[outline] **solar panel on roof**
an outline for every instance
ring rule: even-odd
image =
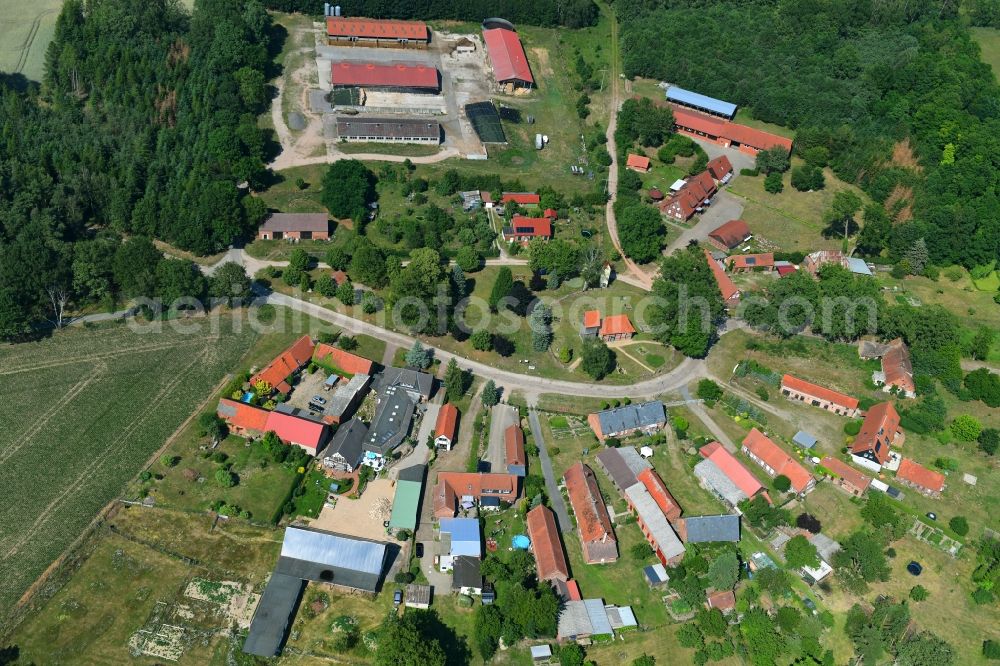
[[[754,257],[748,257],[746,260],[746,264],[749,265],[755,265],[756,263],[756,258]]]

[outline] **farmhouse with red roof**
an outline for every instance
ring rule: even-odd
[[[618,557],[617,543],[604,500],[601,494],[593,471],[581,462],[577,462],[567,470],[563,476],[580,535],[584,560],[587,564],[607,563],[616,561]]]
[[[604,318],[600,329],[598,333],[602,340],[608,342],[631,339],[636,334],[636,330],[626,314],[619,314]]]
[[[760,254],[751,254],[731,255],[725,259],[726,266],[730,271],[735,273],[750,272],[761,270],[768,273],[774,269],[774,257],[773,253],[762,253]]]
[[[551,220],[545,217],[537,218],[531,218],[514,214],[509,225],[504,226],[502,232],[503,239],[507,242],[518,242],[524,245],[536,238],[550,239],[553,235]]]
[[[224,398],[219,401],[216,414],[225,421],[231,433],[240,436],[259,436],[265,432],[267,419],[269,412],[254,406],[238,401]]]
[[[707,162],[706,168],[713,178],[723,184],[727,183],[731,179],[733,172],[732,164],[726,155],[721,155]]]
[[[851,453],[859,463],[868,468],[876,469],[885,464],[889,457],[891,446],[901,446],[906,436],[899,427],[900,418],[892,403],[884,402],[873,406],[867,411],[860,430],[851,447]]]
[[[814,477],[803,466],[769,438],[754,427],[742,442],[742,452],[761,467],[772,478],[782,474],[791,481],[791,488],[797,494],[803,494],[812,490],[816,484]]]
[[[370,360],[325,343],[318,343],[313,354],[313,360],[320,364],[329,366],[339,373],[349,377],[358,374],[373,375],[374,363]]]
[[[833,480],[834,484],[850,494],[859,497],[865,493],[871,483],[872,479],[839,459],[828,456],[821,460],[820,465],[831,472],[834,475]]]
[[[859,416],[859,401],[855,398],[828,388],[785,374],[782,379],[781,388],[782,394],[792,400],[798,400],[840,415],[851,417]]]
[[[450,402],[445,404],[439,409],[435,429],[435,447],[442,448],[450,451],[454,443],[457,430],[457,426],[459,414],[457,407]]]

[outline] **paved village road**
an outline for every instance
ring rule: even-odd
[[[532,409],[529,413],[529,423],[534,441],[539,451],[539,457],[551,505],[555,513],[561,532],[566,533],[572,532],[573,528],[562,496],[559,490],[552,465],[538,419],[538,413]]]
[[[555,393],[564,395],[593,397],[626,396],[633,398],[651,397],[676,390],[693,380],[708,376],[704,360],[685,358],[676,368],[659,376],[629,385],[615,386],[585,382],[578,382],[533,376],[500,369],[468,359],[447,351],[435,349],[435,356],[445,363],[454,358],[460,366],[485,379],[493,379],[495,384],[521,390],[528,394]],[[279,293],[272,292],[264,296],[264,301],[270,304],[289,308],[336,325],[353,334],[369,335],[404,348],[411,348],[416,338],[346,316],[300,299]],[[433,346],[433,342],[421,341],[426,345]]]

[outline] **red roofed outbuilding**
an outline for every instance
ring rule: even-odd
[[[714,179],[723,183],[728,181],[733,172],[732,164],[726,155],[721,155],[707,162],[706,169]]]
[[[649,171],[651,167],[651,160],[646,156],[629,153],[627,157],[626,166],[627,168],[638,172],[645,173]]]
[[[865,493],[873,479],[865,475],[839,459],[828,456],[821,460],[820,465],[828,470],[836,476],[833,479],[834,484],[849,493],[859,497]]]
[[[721,250],[727,251],[743,243],[751,238],[751,233],[747,224],[742,220],[737,219],[729,221],[710,232],[707,241]]]
[[[369,375],[373,374],[374,363],[370,360],[325,343],[318,343],[313,354],[313,358],[316,362],[330,366],[348,376],[359,374]]]
[[[637,480],[641,482],[669,521],[673,522],[679,519],[682,514],[682,510],[679,504],[673,497],[665,485],[661,477],[652,468],[648,468],[641,471],[637,476]]]
[[[326,17],[327,40],[330,45],[380,47],[415,48],[425,48],[431,39],[427,24],[418,21],[382,20],[357,17]]]
[[[514,202],[520,205],[540,205],[540,197],[537,193],[521,192],[503,192],[501,196],[501,203],[507,203]]]
[[[706,259],[715,279],[723,300],[728,308],[735,307],[738,303],[741,295],[739,290],[717,260],[713,258],[710,252],[706,249],[704,252]]]
[[[532,549],[536,562],[537,574],[539,581],[567,581],[570,577],[568,564],[564,553],[560,534],[552,511],[544,505],[539,505],[528,512],[526,518],[526,526]]]
[[[401,90],[437,93],[440,89],[440,75],[436,68],[419,64],[395,64],[347,62],[332,62],[331,67],[331,84],[333,88],[361,87],[379,90]]]
[[[630,339],[636,334],[636,330],[629,319],[627,315],[623,314],[609,316],[604,318],[599,331],[599,335],[603,340],[608,342],[626,339]]]
[[[516,32],[505,28],[491,28],[483,31],[484,40],[497,82],[501,85],[509,84],[515,87],[525,87],[530,88],[534,86],[534,81],[526,55],[520,40]]]
[[[268,414],[265,431],[272,431],[286,444],[298,446],[314,457],[325,443],[328,428],[325,424],[298,417],[294,415],[273,411]]]
[[[526,465],[525,440],[523,431],[518,424],[512,424],[504,432],[506,472],[521,477],[526,476]]]
[[[727,268],[734,273],[743,272],[752,272],[756,270],[762,270],[767,273],[774,269],[774,257],[773,253],[760,253],[758,254],[750,254],[732,255],[726,258],[725,261]]]
[[[903,458],[896,474],[896,480],[926,495],[938,497],[944,489],[946,477],[941,473],[930,470],[907,458]]]
[[[797,494],[807,493],[815,487],[816,482],[814,477],[801,464],[769,438],[754,427],[742,442],[742,452],[756,462],[772,478],[782,474],[791,481],[791,489]]]
[[[267,419],[269,412],[251,405],[238,401],[224,398],[220,400],[217,410],[217,415],[225,421],[231,433],[241,436],[259,436],[265,432]]]
[[[676,130],[711,141],[725,147],[734,147],[747,154],[756,155],[760,150],[779,147],[790,153],[793,141],[787,138],[675,105],[669,105],[673,113]]]
[[[860,413],[858,399],[828,388],[785,374],[782,379],[781,388],[781,393],[790,399],[804,402],[839,415],[854,417]]]
[[[290,391],[291,387],[287,380],[311,360],[313,353],[313,343],[310,337],[306,335],[297,340],[291,347],[277,357],[267,366],[259,372],[251,377],[250,382],[252,386],[261,380],[267,383],[277,392],[284,394]]]

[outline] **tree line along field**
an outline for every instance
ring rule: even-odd
[[[103,506],[119,494],[125,484],[160,447],[249,349],[257,336],[245,325],[238,333],[224,319],[216,332],[205,323],[186,323],[192,331],[182,335],[166,326],[163,333],[142,334],[118,325],[96,330],[70,329],[40,341],[0,349],[0,374],[4,379],[8,394],[0,406],[0,476],[0,576],[5,581],[0,592],[0,611],[6,614],[30,586],[84,530]]]

